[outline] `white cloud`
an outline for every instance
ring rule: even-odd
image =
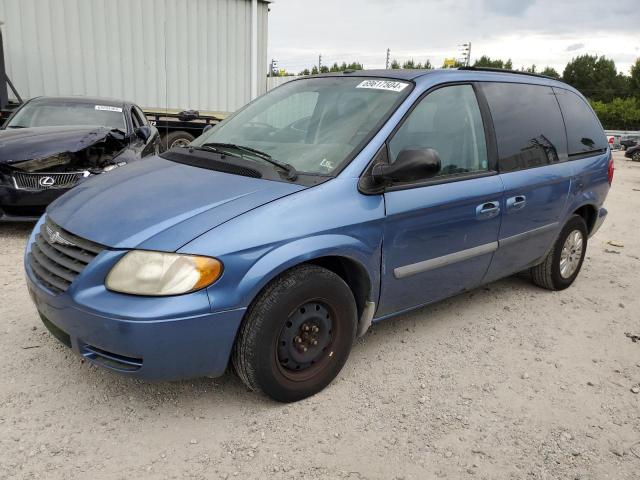
[[[563,2],[548,0],[433,0],[428,2],[416,0],[277,0],[271,7],[269,30],[269,56],[278,60],[279,65],[295,72],[318,63],[318,54],[323,54],[323,63],[359,61],[369,68],[384,68],[386,48],[392,49],[392,57],[402,61],[412,58],[422,62],[429,58],[434,65],[440,66],[444,58],[459,55],[459,44],[473,41],[472,60],[484,54],[503,59],[512,58],[515,67],[534,64],[540,67],[549,65],[561,71],[572,57],[584,53],[604,55],[615,60],[619,70],[628,73],[631,64],[638,55],[640,44],[637,27],[640,22],[640,13],[635,0],[620,0],[604,5],[598,0],[567,0]]]

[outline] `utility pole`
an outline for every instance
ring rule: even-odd
[[[471,52],[471,42],[469,41],[470,42],[463,44],[459,46],[462,47],[462,62],[466,67],[470,66]]]
[[[275,76],[275,74],[277,67],[278,62],[274,59],[272,59],[270,63],[269,76],[271,77]]]
[[[388,47],[386,54],[386,67],[384,67],[388,70],[390,67],[390,50]]]
[[[322,55],[319,55],[318,62],[318,72],[319,74],[322,66]]]

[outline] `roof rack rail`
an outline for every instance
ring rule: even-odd
[[[458,67],[458,70],[479,71],[496,72],[503,73],[507,73],[531,76],[559,81],[559,79],[545,75],[535,73],[531,73],[522,71],[502,69],[501,68],[487,67],[465,66],[461,67]]]

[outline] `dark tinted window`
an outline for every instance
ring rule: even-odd
[[[500,83],[485,83],[483,87],[491,112],[497,138],[500,171],[512,171],[556,163],[567,159],[565,131],[561,113],[555,95],[550,87],[522,84]]]
[[[602,128],[592,110],[582,98],[570,91],[554,87],[565,121],[567,134],[569,155],[580,155],[586,153],[607,148],[607,140]]]

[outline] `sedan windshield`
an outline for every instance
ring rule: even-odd
[[[293,166],[298,172],[329,175],[350,160],[350,156],[370,138],[410,91],[410,83],[383,79],[369,79],[353,77],[322,77],[293,81],[268,93],[193,142],[194,147],[221,144],[247,147],[269,155],[273,160]]]
[[[54,126],[101,126],[126,131],[125,121],[122,107],[111,106],[73,102],[42,100],[33,100],[20,109],[7,125],[7,128],[24,128]]]

